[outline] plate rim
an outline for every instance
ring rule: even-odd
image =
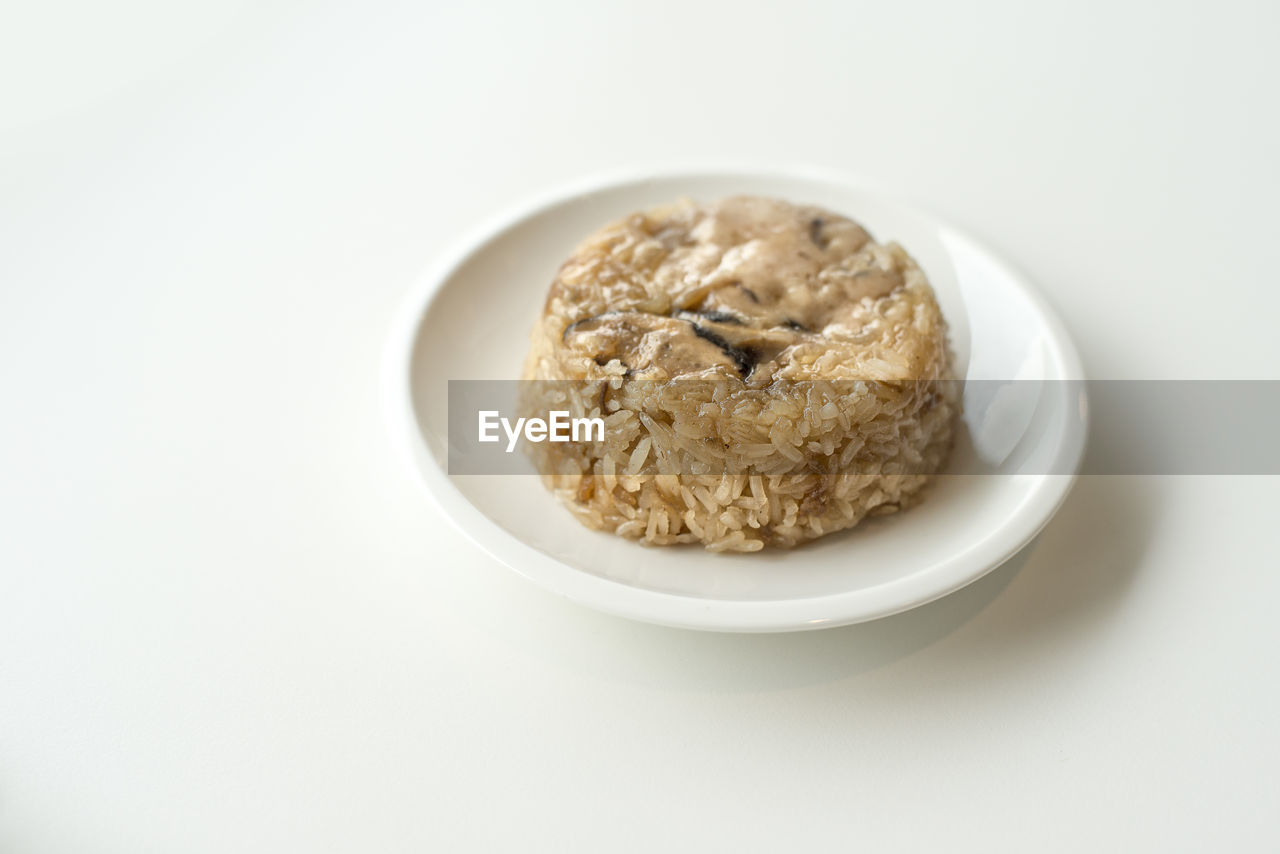
[[[1035,475],[1039,482],[1017,508],[1013,517],[967,550],[912,576],[857,590],[797,598],[762,600],[715,600],[645,589],[579,570],[531,546],[496,523],[471,503],[439,464],[423,438],[413,402],[412,367],[417,334],[449,279],[490,241],[540,211],[591,193],[652,180],[747,176],[826,183],[851,190],[875,193],[903,210],[945,228],[951,238],[969,243],[1011,280],[1035,310],[1048,331],[1048,352],[1063,380],[1084,380],[1083,363],[1065,326],[1044,295],[1017,268],[962,229],[874,181],[832,169],[804,165],[720,164],[659,165],[603,172],[558,185],[532,195],[467,230],[417,277],[396,311],[381,363],[381,400],[385,422],[399,456],[412,467],[433,503],[463,536],[496,561],[548,591],[593,609],[639,621],[680,628],[728,632],[782,632],[829,628],[873,620],[910,610],[955,592],[991,572],[1025,548],[1053,518],[1075,484],[1089,435],[1088,403],[1081,383],[1078,426],[1056,450],[1054,471],[1069,473]],[[945,585],[925,585],[941,568],[952,571]],[[1029,519],[1012,539],[998,535]]]

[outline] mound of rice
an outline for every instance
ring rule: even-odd
[[[825,210],[757,197],[737,197],[710,204],[682,202],[630,216],[593,233],[560,268],[535,327],[525,368],[527,412],[569,411],[573,417],[601,417],[606,422],[604,441],[538,444],[532,450],[545,483],[583,524],[655,545],[700,542],[713,551],[756,551],[767,545],[789,547],[909,506],[947,459],[959,406],[944,320],[925,275],[899,245],[877,243],[856,223]]]

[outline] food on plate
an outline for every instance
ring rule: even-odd
[[[533,332],[524,371],[527,408],[604,419],[603,441],[544,443],[531,450],[545,483],[581,523],[654,545],[696,542],[713,551],[755,551],[767,546],[790,547],[910,506],[947,460],[961,403],[943,316],[923,271],[897,243],[878,243],[855,221],[823,209],[767,198],[740,196],[709,203],[683,201],[630,215],[589,235],[557,272]]]

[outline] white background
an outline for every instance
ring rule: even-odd
[[[963,592],[895,619],[801,636],[719,636],[656,628],[591,613],[526,584],[453,533],[391,450],[378,408],[378,364],[393,312],[418,271],[474,225],[527,196],[601,170],[688,161],[808,163],[868,176],[971,230],[1030,274],[1064,315],[1092,377],[1275,378],[1278,361],[1280,10],[1274,3],[697,4],[434,4],[5,3],[0,42],[0,850],[5,854],[526,850],[1276,850],[1280,763],[1275,478],[1085,477],[1041,539],[1012,562]]]

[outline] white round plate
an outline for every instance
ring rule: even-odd
[[[972,582],[1018,552],[1047,523],[1068,493],[1083,452],[1087,415],[1080,362],[1062,325],[1023,277],[957,230],[855,180],[805,170],[673,171],[593,182],[553,194],[498,220],[425,275],[397,319],[385,361],[384,398],[391,429],[441,509],[479,548],[527,578],[576,602],[626,617],[673,626],[724,631],[784,631],[838,626],[885,616],[926,603]],[[652,548],[583,527],[546,492],[537,477],[525,475],[447,475],[447,382],[453,380],[518,379],[533,322],[559,265],[583,237],[602,224],[636,210],[682,197],[712,199],[737,194],[769,195],[822,206],[859,220],[879,240],[897,240],[919,261],[937,291],[966,380],[1019,380],[991,399],[991,383],[967,384],[965,425],[946,472],[922,503],[906,512],[868,522],[797,549],[722,555],[691,547]]]

